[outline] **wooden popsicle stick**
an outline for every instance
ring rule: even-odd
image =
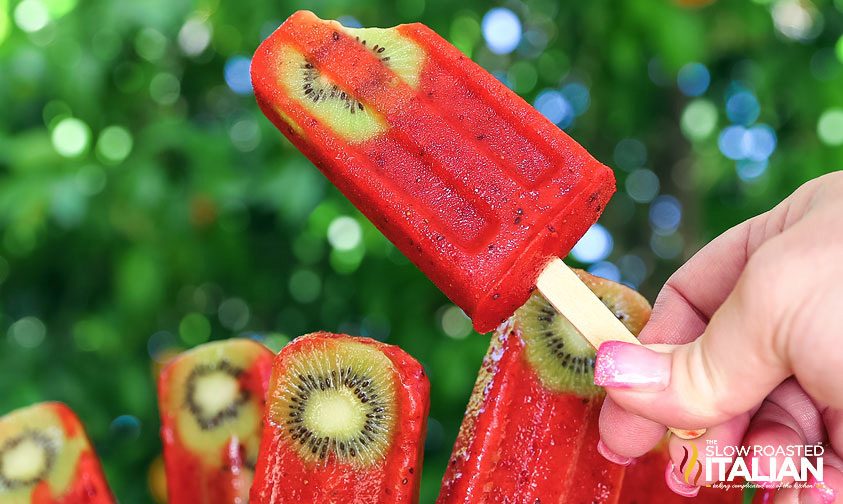
[[[579,278],[561,259],[556,258],[547,265],[540,275],[536,284],[537,288],[559,313],[566,317],[596,350],[603,342],[614,340],[641,345],[641,343]],[[683,439],[695,439],[705,434],[705,429],[690,430],[669,428],[672,433]]]

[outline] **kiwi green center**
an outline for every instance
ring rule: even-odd
[[[49,437],[36,431],[31,431],[9,440],[0,449],[0,489],[5,488],[12,489],[30,486],[46,478],[55,462],[56,450]]]
[[[241,387],[240,380],[243,371],[227,361],[223,360],[215,364],[202,364],[193,369],[187,380],[185,395],[185,403],[202,429],[207,430],[216,428],[230,420],[237,417],[240,407],[248,401],[249,397],[248,391]]]
[[[285,430],[293,447],[306,462],[324,463],[331,459],[361,467],[375,464],[383,460],[392,440],[396,413],[396,395],[394,381],[394,369],[390,360],[379,351],[366,344],[346,342],[290,357],[288,372],[276,380],[270,407],[271,416],[281,428]]]
[[[281,49],[280,58],[284,63],[279,80],[289,96],[304,107],[306,111],[345,140],[356,143],[368,140],[386,131],[387,123],[382,116],[331,79],[301,52],[288,45]],[[396,29],[363,28],[357,29],[342,28],[348,35],[353,37],[385,66],[389,68],[399,79],[414,88],[418,86],[424,55],[423,50],[411,40],[403,36]],[[301,135],[304,130],[287,115],[280,110],[279,117],[291,126],[294,132]],[[331,68],[336,71],[342,67],[342,62]]]
[[[561,315],[539,294],[535,294],[516,313],[516,322],[525,344],[525,355],[528,362],[538,375],[544,386],[554,391],[572,393],[584,397],[589,397],[600,392],[601,389],[593,384],[594,365],[596,352],[585,339],[566,318]]]
[[[303,424],[317,426],[318,434],[332,437],[338,439],[348,439],[350,433],[358,432],[362,430],[366,422],[367,409],[353,393],[350,389],[346,388],[319,390],[313,392],[302,413]]]

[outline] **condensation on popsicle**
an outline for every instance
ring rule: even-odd
[[[296,12],[257,49],[252,64],[252,79],[258,102],[266,115],[370,220],[452,300],[471,317],[477,331],[487,332],[511,315],[528,298],[538,276],[552,258],[564,256],[600,214],[614,191],[613,173],[509,89],[423,24],[409,24],[390,29],[348,29],[335,22],[321,20],[308,11]]]

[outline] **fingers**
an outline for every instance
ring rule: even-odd
[[[702,336],[691,343],[674,347],[642,347],[616,342],[606,342],[598,351],[595,372],[595,383],[605,386],[610,397],[625,410],[667,425],[690,429],[717,425],[756,406],[780,383],[790,375],[790,368],[774,338],[778,334],[771,314],[776,310],[765,297],[758,295],[759,290],[766,288],[769,282],[765,262],[756,263],[754,258],[747,266],[734,289],[712,318]]]
[[[632,459],[643,455],[652,449],[665,435],[666,429],[663,425],[625,411],[616,405],[609,397],[603,403],[599,421],[601,440],[599,449],[606,458],[614,462],[627,465]]]

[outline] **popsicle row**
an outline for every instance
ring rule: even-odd
[[[424,368],[401,349],[369,339],[317,332],[293,340],[277,356],[253,340],[233,339],[204,345],[174,357],[159,375],[159,395],[168,497],[171,504],[288,503],[418,503],[429,389]],[[597,418],[604,394],[592,384],[591,363],[595,353],[570,324],[536,294],[495,332],[484,360],[437,501],[441,504],[509,502],[576,503],[680,502],[664,485],[662,474],[668,455],[662,448],[627,469],[604,460],[596,451],[598,436]],[[0,503],[114,503],[82,424],[64,404],[45,403],[11,413],[0,420]],[[580,272],[581,278],[636,334],[649,317],[649,305],[641,296],[626,287]],[[703,492],[700,503],[740,503],[740,492]]]

